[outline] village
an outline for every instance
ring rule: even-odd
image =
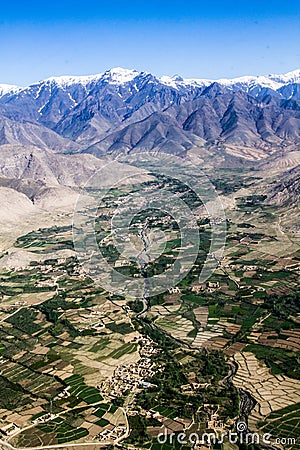
[[[134,393],[141,389],[148,388],[152,386],[148,381],[155,373],[157,369],[151,359],[151,357],[159,351],[153,341],[148,338],[141,337],[135,339],[139,346],[140,359],[136,363],[126,364],[116,368],[111,378],[103,382],[99,387],[101,392],[105,399],[110,400],[121,397],[127,392]]]

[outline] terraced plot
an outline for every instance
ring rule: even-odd
[[[247,352],[234,354],[233,360],[238,364],[238,369],[233,379],[234,384],[239,388],[246,390],[257,400],[257,404],[252,412],[250,417],[254,419],[254,423],[264,418],[273,412],[282,409],[282,405],[289,406],[294,405],[300,401],[300,381],[292,379],[282,375],[272,375],[270,371],[263,362],[257,360],[253,353]]]
[[[258,427],[261,432],[265,433],[269,433],[275,438],[280,436],[281,439],[284,444],[284,448],[291,449],[300,449],[300,403],[287,407],[276,411],[271,413],[264,421],[258,423]]]

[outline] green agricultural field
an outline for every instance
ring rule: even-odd
[[[154,178],[142,185],[148,188],[154,186],[179,195],[197,215],[200,235],[200,249],[194,267],[178,285],[179,291],[163,293],[142,301],[107,293],[82,272],[76,257],[63,258],[61,250],[73,249],[70,226],[39,229],[17,239],[15,250],[29,252],[35,258],[25,270],[3,270],[0,274],[2,302],[0,330],[0,386],[2,394],[0,401],[0,420],[5,422],[12,412],[25,417],[28,410],[32,409],[30,418],[24,420],[29,427],[10,440],[17,447],[35,447],[68,443],[95,441],[102,429],[111,430],[115,425],[130,422],[130,434],[124,446],[162,450],[175,449],[187,450],[188,446],[160,444],[147,433],[148,427],[162,426],[158,419],[149,418],[155,410],[172,422],[175,418],[193,420],[192,429],[203,429],[213,411],[218,410],[219,419],[227,423],[234,423],[240,412],[240,394],[231,375],[232,354],[250,350],[260,360],[265,362],[275,375],[283,374],[299,380],[299,353],[256,344],[249,340],[261,333],[276,331],[280,340],[288,339],[287,330],[296,330],[299,310],[298,273],[299,254],[296,239],[288,232],[281,233],[275,215],[275,209],[262,204],[265,194],[251,187],[257,180],[242,169],[216,169],[213,178],[218,191],[225,195],[230,194],[231,207],[226,211],[228,234],[225,251],[213,276],[203,284],[197,295],[191,288],[196,285],[211,244],[211,225],[198,207],[201,203],[192,191],[170,177],[150,175]],[[178,223],[162,211],[151,210],[138,212],[130,226],[131,239],[137,244],[142,226],[154,233],[164,231],[166,243],[163,253],[144,268],[146,277],[162,272],[177,259],[181,241]],[[140,186],[128,186],[107,192],[96,221],[97,240],[111,237],[111,219],[115,208],[131,193],[139,191]],[[299,410],[294,406],[271,413],[259,429],[289,437],[299,426]],[[138,381],[148,381],[152,384],[145,389],[128,388],[122,376],[124,366],[133,368]],[[120,257],[118,249],[112,242],[99,244],[104,256],[111,265]],[[52,421],[32,425],[31,421],[51,412],[57,417]],[[130,275],[141,271],[131,264],[119,270]],[[141,357],[152,369],[135,370]],[[112,389],[118,379],[122,388],[115,394]],[[138,315],[143,309],[145,300],[149,300],[149,309],[143,314]],[[211,290],[208,281],[216,281],[220,284]],[[178,268],[187,261],[179,260]],[[124,410],[129,413],[124,419]]]
[[[292,378],[300,379],[300,375],[299,362],[300,352],[289,351],[279,348],[268,347],[261,345],[250,344],[245,347],[245,349],[243,350],[253,352],[257,358],[265,362],[270,369],[273,374],[278,374],[282,373]]]
[[[115,350],[108,355],[109,357],[114,359],[118,359],[125,355],[125,354],[129,354],[135,352],[137,348],[137,344],[126,343],[119,348]]]
[[[134,330],[131,325],[127,322],[124,322],[116,324],[115,322],[111,322],[111,323],[106,324],[106,327],[112,331],[117,333],[124,334],[124,335],[130,333],[134,331]]]
[[[168,407],[164,406],[158,406],[156,409],[160,414],[168,418],[173,419],[177,416],[177,412]]]
[[[264,422],[260,422],[258,426],[261,431],[265,433],[270,433],[273,437],[280,438],[284,438],[295,439],[296,442],[294,444],[286,445],[287,448],[300,449],[300,405],[299,403],[292,406],[287,407],[277,411],[270,414]]]

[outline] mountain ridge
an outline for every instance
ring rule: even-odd
[[[281,146],[297,146],[300,138],[300,69],[281,75],[239,77],[226,80],[184,79],[179,76],[158,78],[150,73],[127,69],[115,68],[100,74],[88,76],[52,77],[24,88],[6,87],[5,94],[0,99],[0,145],[7,144],[35,145],[41,147],[51,148],[56,152],[89,152],[96,155],[113,154],[154,150],[186,155],[189,150],[196,149],[201,153],[206,144],[226,147],[234,145],[238,148],[244,146],[260,149],[260,157],[265,157]],[[247,159],[247,152],[238,150],[241,157]]]
[[[54,76],[31,83],[24,87],[6,83],[0,84],[0,96],[6,95],[9,92],[15,90],[25,90],[32,86],[38,85],[42,83],[55,83],[63,87],[69,86],[75,84],[87,85],[89,83],[98,81],[101,79],[116,83],[123,84],[131,81],[136,77],[142,75],[152,75],[158,80],[171,86],[176,88],[177,84],[188,85],[206,86],[215,82],[227,86],[238,84],[247,84],[254,83],[262,85],[266,83],[266,87],[278,89],[288,83],[300,83],[300,69],[296,69],[283,74],[255,75],[245,75],[240,77],[211,79],[203,78],[184,78],[179,75],[170,76],[166,75],[159,77],[151,74],[150,72],[138,71],[134,69],[128,69],[117,67],[97,74],[86,75],[70,75]]]

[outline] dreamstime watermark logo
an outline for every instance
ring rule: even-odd
[[[222,256],[226,237],[226,219],[222,204],[213,185],[205,174],[190,161],[167,154],[154,155],[148,153],[139,155],[123,157],[122,161],[113,161],[105,165],[90,178],[78,199],[74,213],[73,226],[73,238],[75,251],[80,262],[89,276],[108,292],[135,298],[143,298],[160,294],[177,285],[192,269],[198,256],[201,239],[197,218],[205,216],[209,218],[211,232],[209,250],[199,276],[199,282],[203,282],[209,278],[217,266]],[[172,234],[166,229],[171,221],[177,224],[176,230],[180,237],[180,249],[173,256],[173,263],[168,265],[162,273],[156,273],[151,276],[147,273],[147,267],[157,261],[164,253]],[[129,275],[117,270],[117,263],[111,260],[105,252],[108,242],[123,266],[136,265],[140,270],[140,275]],[[148,219],[153,219],[155,212],[164,216],[164,227],[150,227]],[[183,186],[193,198],[193,202],[186,201],[185,195],[179,195],[184,191]],[[143,214],[143,220],[136,223],[134,236],[133,223]],[[199,205],[195,213],[195,198]],[[101,221],[105,222],[105,228],[101,227]]]
[[[228,442],[232,444],[244,444],[249,445],[253,444],[262,445],[271,445],[273,444],[283,446],[296,445],[296,438],[292,437],[275,437],[268,433],[261,434],[254,432],[247,431],[247,424],[243,422],[239,422],[236,427],[236,432],[228,431],[199,433],[194,432],[188,433],[183,432],[175,433],[168,433],[168,430],[166,429],[156,437],[159,444],[168,444],[173,445],[177,443],[181,445],[190,445],[194,447],[201,445],[223,444],[224,442]]]
[[[237,432],[244,432],[246,431],[248,427],[246,422],[240,421],[239,420],[236,424],[236,428]]]

